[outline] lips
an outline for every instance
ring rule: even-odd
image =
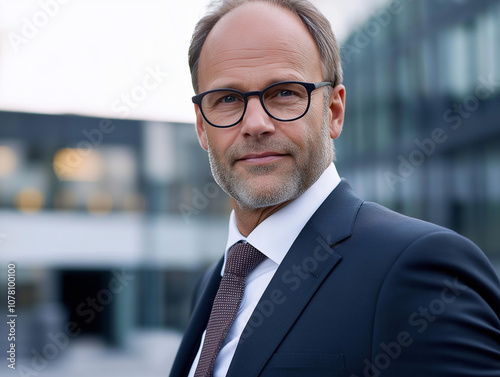
[[[240,161],[251,164],[262,164],[274,162],[288,155],[286,154],[276,152],[268,151],[270,152],[254,153],[253,153],[245,155],[236,161]]]

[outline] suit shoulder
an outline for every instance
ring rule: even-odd
[[[393,264],[407,260],[416,263],[420,261],[428,266],[434,262],[443,265],[468,265],[485,266],[489,271],[493,269],[490,262],[480,248],[468,239],[451,230],[441,226],[400,214],[378,204],[369,202],[364,202],[359,211],[353,228],[352,241],[359,245],[366,245],[365,252],[371,255],[368,259],[376,258],[376,260],[390,269]]]
[[[376,203],[370,202],[364,202],[359,211],[355,223],[355,231],[360,231],[375,238],[379,237],[385,239],[389,238],[393,242],[398,242],[407,243],[432,234],[447,234],[448,237],[457,237],[465,241],[466,239],[450,229],[422,220],[410,217],[396,212]]]
[[[394,273],[405,271],[406,278],[414,271],[418,277],[424,272],[437,275],[437,271],[445,272],[449,277],[469,279],[472,286],[488,286],[491,292],[498,297],[500,282],[496,273],[491,263],[481,249],[467,238],[447,228],[400,214],[375,203],[366,202],[359,212],[359,226],[366,228],[364,233],[369,233],[370,245],[377,245],[377,252],[379,257],[387,261],[387,277]],[[475,279],[476,283],[472,283]]]

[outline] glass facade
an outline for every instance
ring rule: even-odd
[[[405,3],[400,13],[394,15],[382,32],[373,36],[372,43],[355,54],[349,53],[349,47],[359,45],[359,32],[377,20],[376,16],[356,30],[343,44],[345,76],[348,98],[344,131],[337,143],[338,147],[337,162],[340,174],[351,181],[356,191],[368,199],[377,201],[406,214],[443,225],[468,237],[481,247],[495,263],[500,264],[499,209],[500,165],[500,127],[498,120],[500,105],[500,22],[500,2],[496,0],[470,1],[423,1]]]

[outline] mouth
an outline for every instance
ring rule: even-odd
[[[287,156],[287,154],[277,152],[273,152],[269,152],[257,153],[252,154],[248,154],[238,159],[236,162],[243,162],[249,164],[255,165],[264,164],[275,162]]]

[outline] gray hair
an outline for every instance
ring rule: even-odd
[[[331,81],[335,86],[342,83],[342,70],[340,53],[340,49],[333,32],[330,23],[322,13],[311,3],[307,0],[213,0],[209,7],[209,11],[196,25],[192,38],[189,50],[189,64],[191,72],[193,87],[196,93],[199,93],[199,85],[198,70],[199,60],[202,48],[210,32],[220,19],[231,11],[244,4],[256,1],[261,1],[276,5],[290,10],[297,15],[308,29],[316,43],[320,52],[322,71],[325,81]]]

